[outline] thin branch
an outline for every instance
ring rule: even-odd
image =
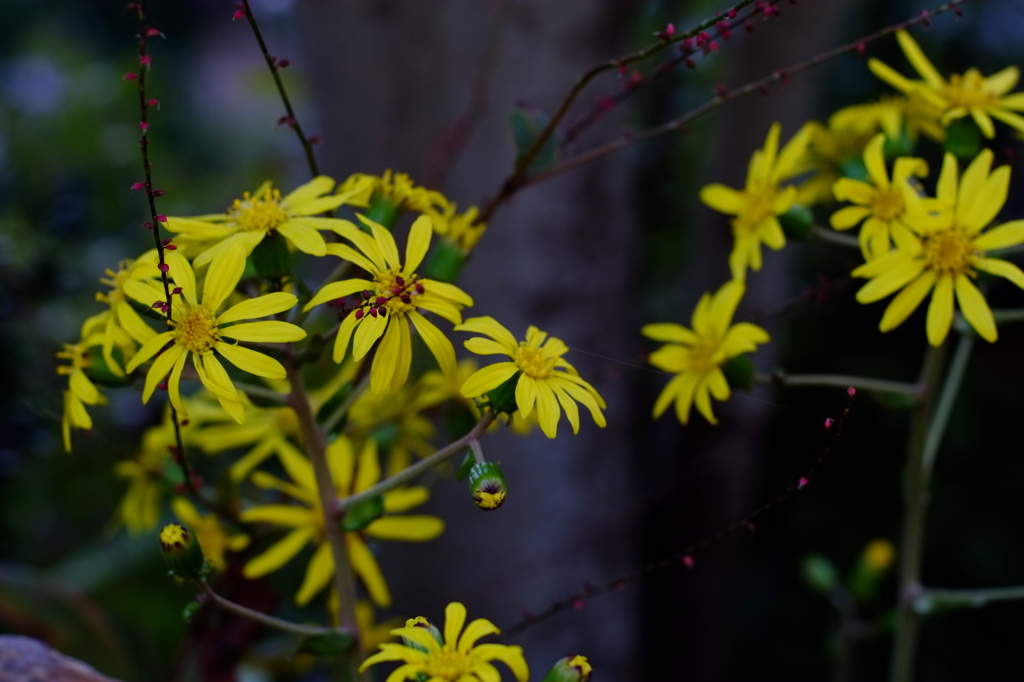
[[[686,129],[689,123],[716,109],[724,103],[755,93],[764,91],[774,85],[785,83],[791,77],[847,53],[858,52],[868,43],[889,35],[895,31],[920,23],[929,21],[935,16],[955,9],[966,0],[953,0],[932,10],[922,13],[904,21],[884,28],[840,47],[821,53],[788,68],[776,71],[769,75],[736,88],[719,93],[713,98],[680,117],[645,131],[613,141],[572,158],[534,175],[524,177],[516,175],[517,184],[507,192],[503,191],[496,199],[505,200],[521,188],[533,185],[610,155],[634,144],[668,133]]]
[[[823,241],[854,249],[860,249],[859,240],[855,237],[837,232],[834,230],[816,225],[813,225],[811,232],[812,236]]]
[[[293,129],[303,149],[309,170],[313,177],[319,176],[320,172],[313,148],[314,142],[304,134],[302,127],[295,112],[280,75],[280,68],[286,64],[277,59],[270,54],[248,0],[242,0],[245,15],[256,39],[272,76],[281,99],[287,113],[285,123]]]
[[[253,621],[289,634],[305,637],[343,633],[346,631],[322,627],[306,626],[276,618],[229,600],[216,593],[205,580],[197,580],[196,583],[207,597],[214,603],[225,610]]]
[[[776,371],[770,375],[758,374],[754,379],[760,383],[769,384],[773,383],[788,386],[851,387],[861,390],[883,393],[891,393],[917,397],[919,393],[919,388],[916,384],[848,375],[822,374],[787,374],[781,371]]]
[[[366,374],[360,382],[354,386],[351,392],[332,414],[326,419],[322,426],[323,432],[329,434],[333,431],[337,424],[349,411],[351,407],[363,392],[369,384],[370,379],[370,375]]]
[[[614,70],[643,59],[668,46],[693,37],[721,20],[722,16],[717,14],[685,32],[671,38],[662,39],[655,43],[625,56],[596,65],[583,74],[571,88],[545,127],[517,162],[512,172],[503,183],[499,192],[482,209],[477,222],[487,223],[501,204],[515,193],[523,184],[527,170],[566,115],[579,94],[595,77],[609,70]],[[738,11],[755,0],[742,0],[725,12]]]
[[[971,589],[943,589],[922,587],[914,601],[914,610],[919,614],[923,615],[932,611],[937,607],[979,607],[987,605],[992,602],[1005,601],[1014,601],[1024,599],[1024,586]]]
[[[369,499],[378,497],[387,492],[414,480],[418,476],[466,450],[474,441],[478,440],[494,420],[495,416],[489,409],[473,428],[464,436],[435,452],[427,457],[416,462],[397,474],[378,483],[370,488],[337,501],[339,515],[346,509]]]

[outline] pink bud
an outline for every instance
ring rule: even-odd
[[[573,599],[572,604],[573,609],[577,611],[582,611],[584,608],[584,603],[583,599],[577,597],[577,598]]]
[[[147,221],[146,221],[142,223],[143,227],[148,230],[152,230],[154,226],[151,222]]]
[[[134,72],[127,72],[123,77],[124,80],[135,80],[138,78],[138,74]]]
[[[169,271],[169,265],[166,263],[162,263],[158,266],[161,271],[165,273]]]
[[[178,247],[175,245],[171,244],[165,247],[168,250],[176,250]]]
[[[166,223],[167,219],[166,215],[160,214],[156,215],[156,220],[161,223]]]
[[[320,143],[322,139],[318,136],[313,136],[308,139],[308,143],[311,145],[315,145]]]
[[[682,559],[682,563],[688,568],[692,569],[695,563],[693,558],[689,555],[685,555]]]
[[[151,57],[148,55],[140,55],[139,60],[141,65],[150,65],[151,63]]]
[[[363,317],[364,313],[363,309],[359,309],[355,311],[355,319],[359,320]]]
[[[797,490],[799,490],[805,487],[808,483],[808,479],[805,477],[801,477],[798,482],[797,486]]]
[[[830,418],[826,418],[825,422],[824,423],[824,427],[826,431],[830,430],[831,427],[834,421]]]
[[[847,392],[848,396],[852,398],[856,393],[856,389],[852,386],[847,389]]]
[[[859,55],[864,55],[866,48],[865,44],[862,42],[857,44],[856,49]]]
[[[159,107],[160,104],[158,99],[154,98],[151,98],[146,101],[146,105],[152,107]]]
[[[139,122],[139,127],[143,134],[145,134],[148,130],[149,124],[146,122]]]
[[[244,9],[239,9],[234,12],[232,17],[232,21],[240,19],[246,16]]]
[[[130,189],[133,191],[140,190],[145,188],[145,183],[141,182],[136,182],[131,185]]]
[[[176,295],[181,294],[182,291],[182,287],[176,287],[171,291],[172,295]]]
[[[156,197],[160,197],[165,195],[165,191],[161,189],[157,189],[153,191],[153,195]]]
[[[278,68],[287,68],[290,64],[290,60],[284,58],[279,60],[278,59],[277,64]]]
[[[155,28],[147,28],[146,34],[148,37],[163,36],[162,32]]]
[[[737,15],[737,11],[734,9],[730,9],[727,15],[729,19],[735,19]]]

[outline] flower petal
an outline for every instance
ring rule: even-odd
[[[718,183],[705,186],[700,190],[699,196],[701,201],[714,210],[729,215],[737,215],[742,212],[746,204],[741,192]]]
[[[290,242],[300,251],[319,257],[326,255],[326,243],[320,233],[314,229],[299,223],[290,222],[278,226],[276,230]]]
[[[954,311],[953,296],[954,287],[952,276],[946,275],[937,278],[936,285],[934,289],[928,311],[926,328],[929,342],[932,346],[939,346],[945,339],[951,326]]]
[[[431,219],[424,215],[418,218],[411,227],[407,240],[404,270],[409,273],[413,273],[420,265],[429,248],[433,229]]]
[[[934,285],[936,277],[934,271],[926,270],[916,279],[910,283],[892,299],[885,311],[879,326],[880,331],[886,332],[900,325],[908,316],[914,312]]]
[[[350,559],[354,571],[363,582],[371,599],[377,606],[384,607],[391,606],[391,596],[389,590],[382,574],[378,563],[364,541],[354,534],[348,533],[346,537]]]
[[[361,360],[370,350],[376,342],[383,334],[389,323],[390,316],[380,316],[364,315],[355,329],[353,341],[353,356],[355,360]]]
[[[460,389],[460,393],[465,397],[470,398],[478,397],[496,388],[509,379],[519,370],[518,366],[511,362],[500,362],[482,368],[470,376],[464,383]]]
[[[981,337],[990,342],[995,342],[998,336],[995,322],[991,310],[982,294],[966,275],[959,275],[954,282],[957,302],[964,317]]]
[[[217,325],[233,322],[240,320],[260,318],[286,311],[294,307],[298,301],[295,295],[283,292],[275,292],[255,298],[245,300],[229,308],[217,318]]]
[[[1007,279],[1024,290],[1024,272],[1018,266],[1013,263],[999,259],[986,258],[976,262],[976,268]]]
[[[447,646],[454,647],[458,644],[458,639],[465,623],[466,615],[466,608],[461,602],[451,602],[446,606],[445,613],[445,623],[443,633],[444,642]]]
[[[455,374],[456,362],[454,349],[450,340],[432,323],[414,310],[408,312],[407,316],[412,322],[420,336],[436,359],[441,370],[447,377]]]
[[[201,304],[214,313],[235,288],[241,278],[245,266],[246,254],[241,244],[236,244],[220,253],[213,261],[207,272]]]
[[[329,542],[322,542],[317,548],[307,567],[303,582],[295,597],[295,603],[300,606],[307,604],[313,597],[324,589],[331,581],[334,570],[334,561]]]
[[[243,574],[249,578],[257,578],[268,574],[278,569],[294,557],[312,538],[314,530],[310,527],[300,527],[292,531],[281,540],[273,545],[265,552],[249,561],[243,569]],[[246,512],[242,512],[243,519]]]
[[[218,342],[215,346],[216,351],[222,355],[230,362],[243,371],[254,375],[274,379],[283,379],[287,377],[287,373],[283,365],[275,359],[267,355],[242,346]]]
[[[434,539],[443,533],[445,526],[444,520],[436,517],[424,515],[405,515],[403,516],[385,516],[377,519],[368,525],[365,530],[367,534],[378,539],[404,541],[426,541]]]
[[[249,342],[280,343],[297,341],[305,338],[306,332],[299,326],[285,322],[273,320],[265,320],[265,321],[249,322],[227,326],[219,329],[221,336],[228,338]]]

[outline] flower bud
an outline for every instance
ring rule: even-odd
[[[592,674],[592,668],[587,658],[581,655],[570,655],[559,660],[551,669],[544,678],[542,682],[588,682]]]
[[[441,238],[437,242],[434,250],[425,268],[424,276],[430,279],[451,283],[456,281],[466,261],[467,257],[459,245],[447,238]]]
[[[408,619],[405,624],[405,628],[420,627],[428,631],[442,648],[444,645],[444,640],[442,634],[439,629],[426,618],[418,615],[417,617]],[[406,647],[415,649],[426,652],[426,650],[419,644],[407,638],[403,637],[403,642]]]
[[[491,407],[495,413],[506,413],[511,415],[519,409],[515,396],[516,388],[521,372],[516,372],[514,375],[497,387],[487,393],[488,400]]]
[[[742,354],[728,359],[722,366],[722,370],[729,386],[734,389],[743,390],[748,390],[752,387],[755,374],[754,366],[748,355]]]
[[[162,554],[169,568],[174,575],[183,579],[199,579],[207,572],[206,562],[202,550],[194,533],[186,526],[179,524],[168,524],[160,531],[159,538]]]
[[[499,508],[504,503],[507,492],[507,483],[498,465],[492,462],[478,462],[471,468],[468,479],[470,489],[475,505],[484,510],[493,510]]]

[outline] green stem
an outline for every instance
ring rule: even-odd
[[[205,580],[197,580],[196,583],[210,600],[221,608],[253,621],[289,634],[305,637],[332,634],[338,632],[329,628],[301,625],[273,617],[229,600],[216,593]]]
[[[345,538],[339,522],[342,513],[338,504],[337,489],[333,481],[326,457],[326,446],[323,434],[318,428],[307,396],[302,370],[290,349],[287,357],[289,378],[292,386],[290,403],[296,413],[300,426],[304,446],[314,471],[326,534],[334,562],[333,583],[338,597],[340,628],[355,635],[355,643],[351,652],[352,670],[356,669],[365,656],[356,618],[356,585]],[[356,679],[370,679],[362,675],[357,675]]]
[[[920,589],[920,579],[924,542],[929,471],[924,465],[926,446],[931,425],[932,405],[943,367],[946,345],[936,348],[928,347],[919,382],[919,399],[912,412],[910,436],[908,446],[907,488],[904,511],[904,526],[900,552],[899,596],[897,609],[896,632],[890,679],[894,682],[910,682],[913,676],[914,659],[919,622],[913,606]]]
[[[289,396],[265,387],[234,380],[235,387],[245,392],[246,394],[259,397],[277,402],[285,405],[289,401]]]
[[[367,374],[353,389],[349,395],[327,419],[323,424],[322,431],[328,434],[332,432],[339,421],[347,414],[351,407],[369,384],[369,374]]]
[[[816,225],[813,225],[811,233],[815,238],[842,246],[860,250],[860,245],[858,239],[850,235],[842,234],[831,229]]]
[[[848,375],[820,374],[787,374],[781,371],[777,371],[771,375],[759,374],[755,375],[755,380],[759,383],[768,384],[777,383],[788,386],[853,387],[859,391],[871,391],[881,393],[891,393],[912,396],[918,396],[919,388],[916,384]]]
[[[914,602],[915,611],[922,614],[929,612],[938,606],[951,607],[979,607],[995,601],[1011,601],[1024,599],[1024,585],[1007,587],[972,589],[948,589],[922,588]]]
[[[973,332],[962,334],[950,365],[925,442],[922,465],[926,476],[930,477],[935,458],[951,413],[957,397],[976,338]]]
[[[394,476],[390,477],[363,491],[337,501],[337,507],[339,514],[348,508],[369,499],[374,498],[411,481],[424,472],[461,453],[479,439],[494,419],[494,414],[488,410],[472,429],[464,436],[437,451],[425,458],[414,463]]]
[[[1024,321],[1024,309],[1018,309],[998,310],[993,310],[993,316],[997,325],[1005,323],[1008,323]]]

